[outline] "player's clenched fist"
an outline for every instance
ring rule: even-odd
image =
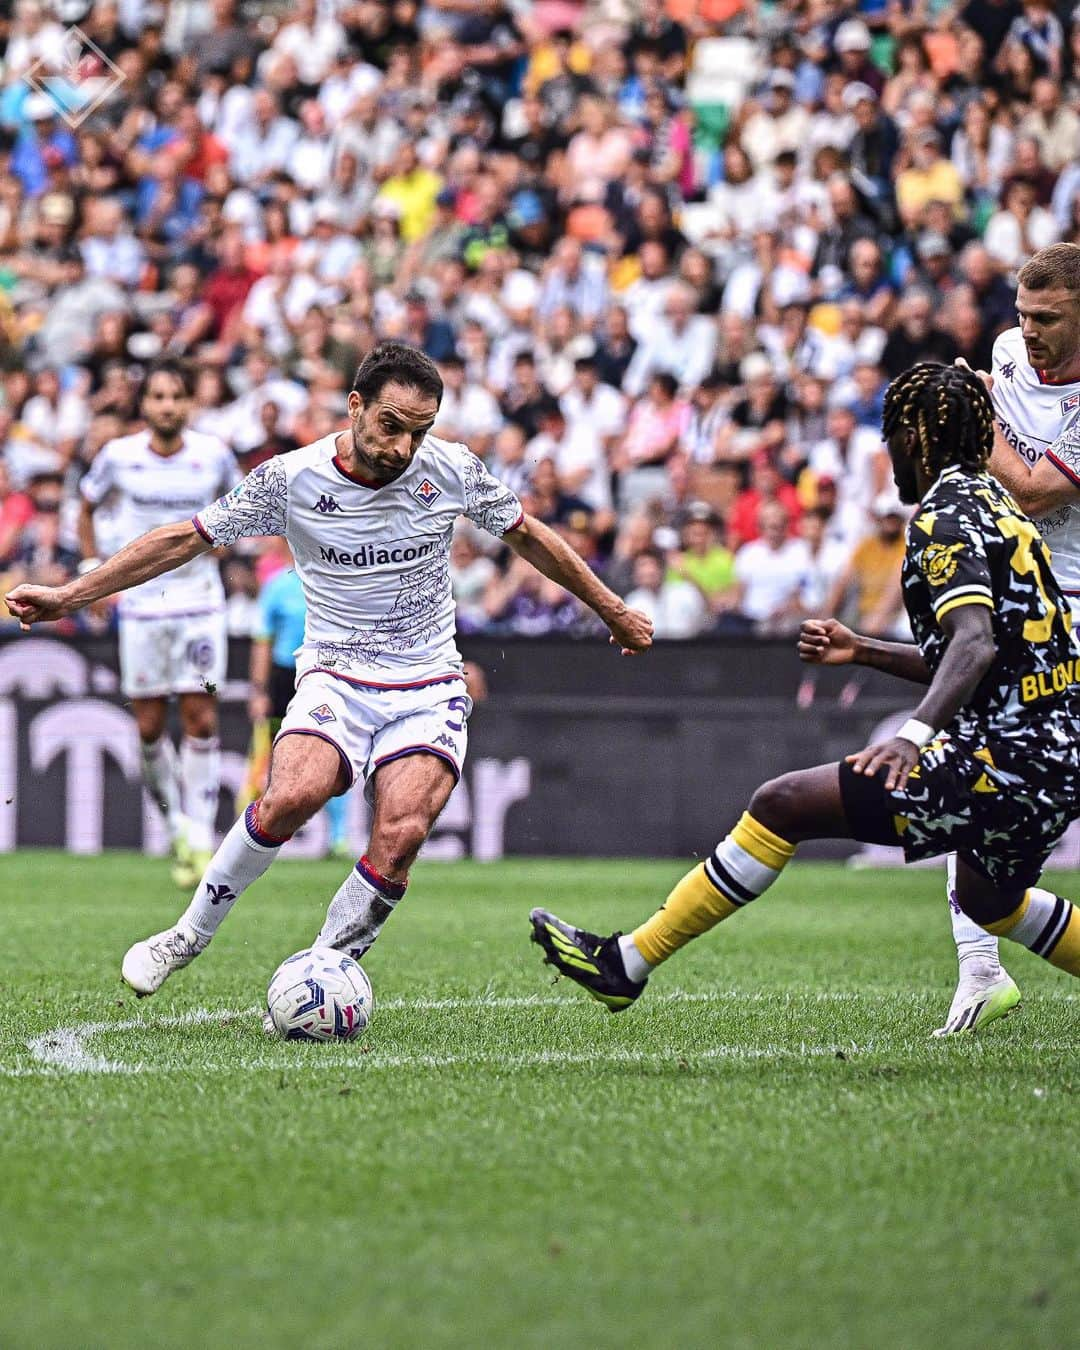
[[[837,620],[832,618],[823,620],[806,620],[802,623],[797,645],[798,655],[803,662],[815,664],[836,665],[853,662],[855,656],[857,640],[855,633]]]
[[[54,621],[65,616],[70,611],[63,601],[61,588],[23,584],[16,587],[4,597],[9,613],[18,620],[22,629],[28,632],[33,622]]]
[[[646,614],[638,610],[626,609],[619,615],[606,621],[611,633],[611,643],[620,647],[623,655],[630,655],[647,650],[653,643],[653,624]]]

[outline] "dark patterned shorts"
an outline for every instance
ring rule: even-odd
[[[902,791],[885,791],[885,770],[870,778],[855,774],[850,765],[840,763],[840,791],[853,838],[863,842],[901,846],[908,862],[955,851],[1001,889],[1024,888],[1035,884],[1051,851],[1080,809],[1080,766],[1076,750],[1059,746],[982,743],[952,733],[939,736],[921,751],[919,762]]]

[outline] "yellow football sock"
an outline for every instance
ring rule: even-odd
[[[633,942],[649,966],[658,965],[690,941],[729,917],[769,887],[794,853],[794,847],[746,813],[706,862],[697,866],[676,885],[660,910],[632,933]]]
[[[1033,887],[1026,892],[1019,906],[1003,919],[984,925],[987,931],[1025,946],[1057,967],[1080,977],[1080,913],[1071,902],[1042,888]]]

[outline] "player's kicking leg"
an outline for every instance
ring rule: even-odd
[[[677,884],[661,908],[632,934],[601,937],[576,928],[541,909],[531,911],[532,939],[543,948],[547,962],[616,1012],[637,999],[653,970],[686,944],[749,905],[776,881],[800,842],[822,838],[853,838],[872,843],[896,843],[893,807],[887,802],[879,781],[856,775],[848,764],[832,765],[785,775],[759,788],[742,818],[705,863],[696,867]],[[1080,911],[1067,900],[1037,887],[996,885],[962,858],[957,868],[957,898],[962,909],[991,933],[1020,943],[1058,967],[1080,977]],[[936,822],[923,820],[920,825],[929,835]],[[925,761],[923,784],[930,775]]]
[[[235,823],[214,854],[189,905],[173,926],[132,946],[123,959],[122,977],[140,997],[155,993],[173,972],[187,965],[205,949],[241,893],[269,869],[284,842],[320,809],[332,794],[345,788],[350,780],[338,748],[319,738],[288,734],[274,746],[270,783],[263,797],[251,805]]]
[[[944,1024],[931,1033],[936,1037],[976,1031],[1020,1008],[1020,990],[1000,963],[998,939],[987,932],[966,915],[960,907],[956,893],[956,856],[952,853],[947,860],[947,893],[953,938],[958,956],[958,983]]]

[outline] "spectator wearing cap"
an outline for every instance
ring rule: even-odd
[[[692,388],[698,385],[712,367],[716,349],[716,321],[705,315],[695,313],[697,301],[696,293],[683,282],[675,282],[667,290],[662,317],[644,334],[624,379],[624,388],[633,398],[641,394],[654,374],[664,372],[671,374],[682,388]]]
[[[720,429],[717,441],[717,461],[726,464],[742,464],[760,448],[778,450],[784,439],[785,425],[789,410],[789,400],[786,390],[779,384],[774,366],[764,353],[757,351],[749,354],[740,364],[739,373],[743,392],[733,405],[729,422]]]
[[[825,606],[825,613],[847,618],[858,631],[873,637],[899,639],[909,636],[911,630],[906,624],[901,586],[901,570],[905,551],[904,528],[907,513],[893,492],[884,492],[875,497],[872,507],[873,530],[855,546],[843,570],[836,579]]]
[[[913,282],[930,293],[936,307],[940,306],[958,282],[953,263],[953,253],[946,235],[931,231],[926,231],[917,237],[916,248],[917,265],[913,277],[909,277],[909,282]]]
[[[851,114],[854,124],[854,131],[847,149],[852,178],[867,198],[874,203],[885,222],[891,209],[893,164],[898,150],[899,140],[895,124],[881,109],[874,89],[860,80],[846,84],[843,91],[843,105]]]
[[[848,83],[857,82],[867,84],[880,98],[884,85],[884,76],[870,59],[872,41],[869,29],[861,19],[849,18],[840,23],[835,31],[832,44],[839,68]]]
[[[801,592],[807,569],[807,547],[803,541],[791,535],[789,514],[779,501],[769,500],[762,503],[758,512],[757,537],[739,547],[735,557],[736,584],[731,611],[721,614],[719,632],[735,632],[748,628],[762,636],[777,636],[795,631],[803,615]]]
[[[909,165],[897,175],[895,187],[897,206],[902,221],[908,229],[917,228],[922,213],[930,201],[946,202],[956,216],[960,214],[964,198],[964,184],[956,166],[943,155],[941,135],[935,130],[927,129],[915,133],[908,148]]]
[[[655,549],[648,549],[638,554],[633,565],[633,588],[626,597],[627,604],[647,614],[653,623],[654,636],[660,639],[685,639],[695,637],[704,632],[709,622],[708,607],[699,587],[667,568],[662,553]]]
[[[794,486],[783,478],[772,455],[764,449],[755,452],[750,461],[750,482],[736,497],[729,514],[727,524],[728,540],[732,548],[737,550],[747,543],[759,537],[761,507],[767,503],[777,503],[783,508],[789,529],[795,530],[802,508],[798,493]]]
[[[1030,178],[1014,177],[1007,184],[1002,193],[1002,207],[989,219],[984,236],[985,246],[994,259],[1010,273],[1015,273],[1036,252],[1057,240],[1059,231],[1053,216],[1049,211],[1037,204],[1035,185]]]
[[[811,448],[808,466],[813,475],[830,477],[836,482],[841,501],[853,501],[865,514],[875,498],[885,487],[890,477],[889,456],[882,444],[879,430],[858,425],[855,408],[857,397],[854,387],[841,386],[834,387],[828,398],[827,437]]]
[[[772,72],[769,78],[762,106],[749,117],[742,129],[740,140],[756,171],[770,167],[779,153],[784,150],[798,152],[803,148],[810,126],[810,116],[806,109],[794,101],[795,79],[789,70],[777,69]]]

